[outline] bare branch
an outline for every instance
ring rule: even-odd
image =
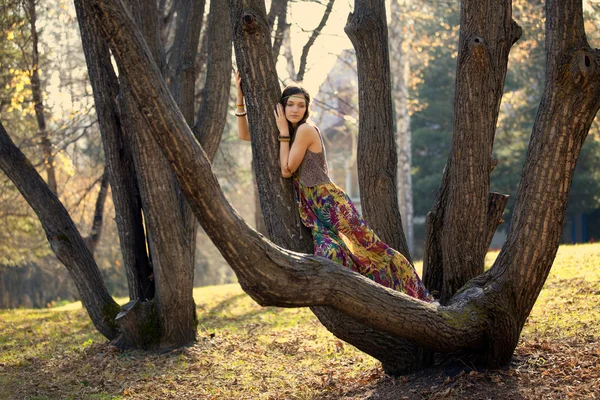
[[[322,18],[318,26],[312,33],[309,39],[303,48],[301,57],[300,64],[296,80],[300,82],[303,81],[305,72],[306,72],[307,59],[310,49],[326,24],[329,17],[331,13],[335,0],[329,0],[325,10]]]

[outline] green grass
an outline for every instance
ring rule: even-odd
[[[237,284],[195,289],[194,293],[199,319],[197,343],[191,347],[164,354],[117,350],[106,343],[105,339],[96,332],[80,303],[73,303],[46,310],[0,310],[0,399],[152,399],[175,398],[226,399],[293,399],[338,398],[341,394],[380,380],[383,374],[377,361],[340,341],[327,332],[308,309],[287,309],[259,306],[246,295]],[[581,340],[600,337],[600,313],[598,309],[600,294],[600,244],[561,246],[547,282],[523,331],[521,348],[525,349],[540,338],[549,341]],[[496,256],[490,253],[488,263]]]

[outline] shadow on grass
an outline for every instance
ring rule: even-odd
[[[282,312],[283,308],[271,307],[265,307],[253,308],[249,310],[245,307],[238,310],[237,303],[247,298],[246,294],[242,293],[229,296],[212,307],[208,308],[201,305],[197,306],[198,312],[198,326],[207,329],[239,328],[249,323],[258,323],[265,326],[269,325],[278,326],[278,321],[268,318],[274,316]]]

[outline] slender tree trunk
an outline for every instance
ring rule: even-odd
[[[277,28],[274,33],[272,52],[274,62],[276,65],[281,47],[287,35],[289,38],[289,32],[290,24],[287,23],[287,16],[288,0],[272,0],[270,10],[268,16],[268,24],[271,30],[274,30],[275,19],[277,19]],[[289,76],[295,76],[294,74]]]
[[[227,111],[229,103],[229,91],[231,83],[232,57],[232,29],[231,25],[229,3],[226,1],[222,3],[211,1],[208,22],[208,53],[206,83],[202,92],[206,93],[198,114],[198,121],[192,130],[212,163],[214,159],[226,125]]]
[[[444,304],[468,281],[483,272],[483,263],[486,251],[487,223],[490,173],[493,167],[491,154],[499,107],[502,95],[510,48],[521,35],[521,29],[512,19],[511,0],[494,1],[466,0],[461,3],[461,24],[456,81],[453,144],[440,189],[428,220],[429,239],[425,247],[424,269],[428,275],[435,272],[436,278],[426,276],[426,283],[442,283],[441,287],[431,286],[432,290],[441,291],[441,300]],[[440,271],[444,278],[439,278]]]
[[[408,110],[411,50],[414,37],[413,22],[409,13],[412,4],[412,0],[402,0],[402,6],[399,0],[391,0],[391,22],[389,27],[392,80],[392,89],[396,121],[395,120],[398,161],[398,200],[408,247],[410,251],[414,251],[413,206],[413,196],[411,171],[412,165],[410,115]]]
[[[392,104],[387,30],[384,0],[355,0],[354,13],[350,14],[345,30],[355,48],[358,67],[359,105],[358,172],[362,210],[366,221],[380,238],[411,260],[403,230],[401,216],[398,209],[397,184],[397,159]]]
[[[309,51],[325,26],[330,15],[334,4],[335,0],[329,0],[328,2],[322,18],[319,24],[312,33],[309,39],[302,49],[302,51],[298,73],[296,77],[296,81],[301,82],[304,80],[304,75],[305,75],[308,56]]]
[[[101,334],[110,339],[116,338],[118,332],[114,319],[119,311],[120,307],[112,298],[105,287],[102,277],[90,251],[78,231],[70,216],[58,198],[40,176],[30,162],[11,140],[0,122],[0,168],[11,180],[37,215],[42,225],[52,249],[58,259],[68,270],[79,292],[82,302],[95,326]]]
[[[190,126],[194,126],[195,102],[196,60],[203,21],[204,10],[205,6],[205,0],[196,1],[192,0],[180,0],[177,4],[178,7],[174,42],[170,50],[169,63],[168,61],[169,71],[170,91]]]
[[[104,207],[106,198],[108,193],[109,183],[108,173],[106,168],[100,180],[100,189],[96,201],[91,231],[89,236],[85,239],[86,243],[92,254],[94,254],[101,236],[103,224]]]
[[[93,91],[96,111],[99,123],[110,181],[122,256],[127,277],[130,300],[139,299],[143,301],[154,297],[154,283],[152,279],[153,274],[146,249],[145,229],[143,225],[141,202],[132,155],[121,125],[115,103],[119,88],[119,84],[111,63],[109,49],[100,33],[96,28],[92,17],[83,6],[81,0],[74,0],[88,70],[88,74]]]
[[[31,27],[32,51],[31,85],[33,98],[34,108],[42,146],[44,158],[43,162],[47,177],[47,182],[50,190],[57,195],[58,191],[54,163],[54,155],[53,146],[47,129],[44,111],[43,94],[39,72],[40,68],[39,45],[37,26],[37,21],[36,0],[28,0],[28,9]]]

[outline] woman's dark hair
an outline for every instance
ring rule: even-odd
[[[288,120],[289,131],[291,136],[295,136],[294,135],[298,127],[304,123],[305,123],[309,116],[310,94],[301,86],[297,84],[293,84],[287,86],[283,91],[280,103],[283,107],[285,113],[285,109],[289,97],[297,94],[303,95],[306,101],[306,110],[304,115],[295,128],[292,125]]]

